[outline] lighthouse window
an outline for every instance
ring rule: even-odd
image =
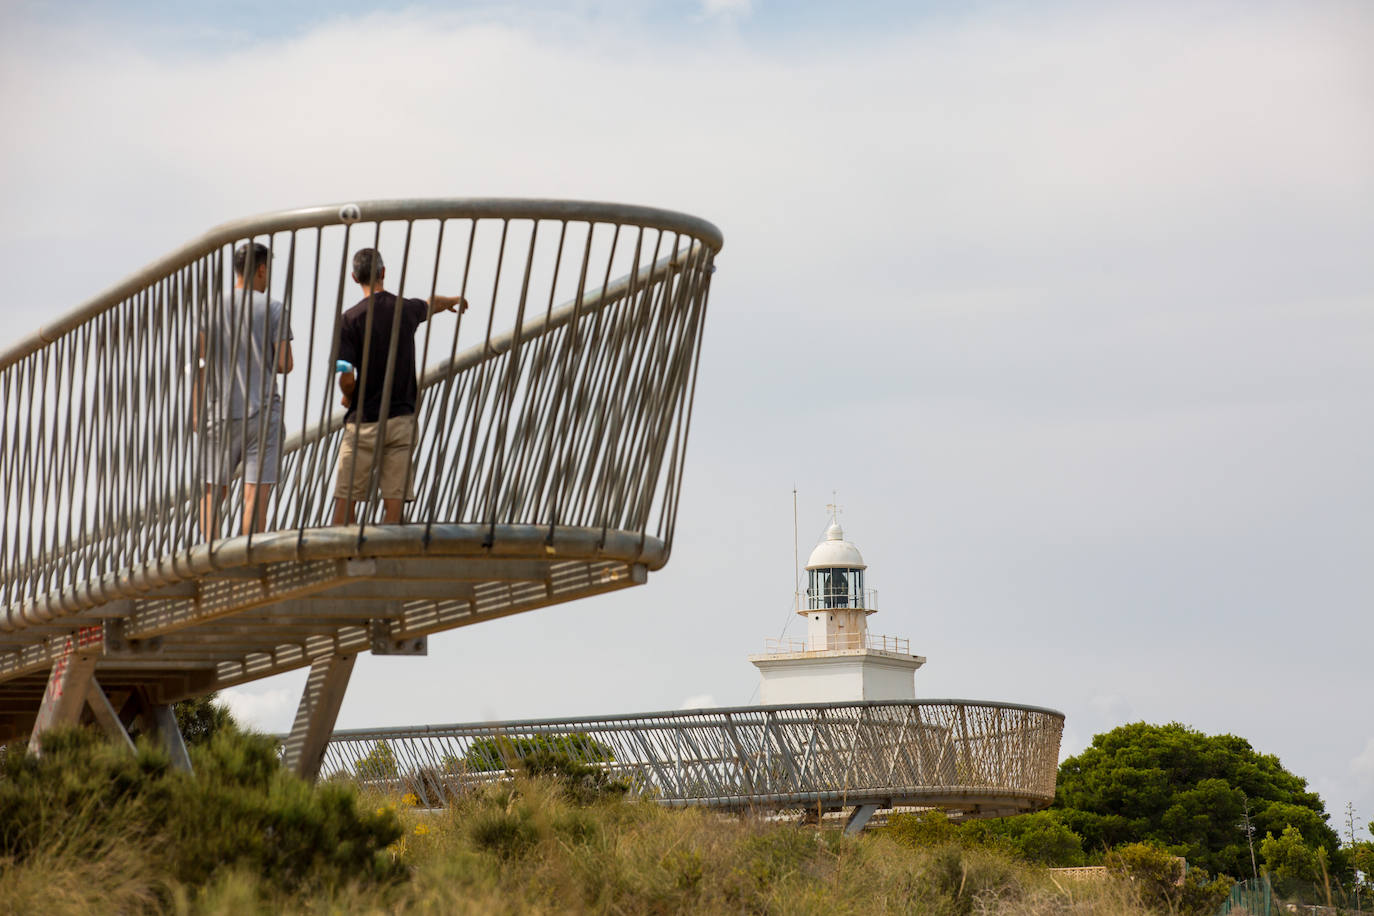
[[[848,605],[848,581],[847,570],[839,569],[828,570],[826,594],[826,607],[844,607]]]
[[[829,568],[809,570],[809,586],[807,590],[808,605],[810,609],[840,608],[858,608],[864,606],[864,570],[853,568]]]

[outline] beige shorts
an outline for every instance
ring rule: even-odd
[[[414,478],[412,455],[416,432],[416,418],[411,415],[387,419],[379,471],[381,498],[414,500]],[[377,447],[379,423],[348,424],[344,427],[336,478],[335,498],[361,501],[369,498],[368,486]]]

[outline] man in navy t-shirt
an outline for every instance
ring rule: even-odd
[[[340,317],[337,357],[355,368],[339,375],[339,385],[347,411],[337,471],[334,525],[354,524],[356,502],[366,500],[374,462],[379,464],[379,484],[386,524],[401,523],[403,502],[414,498],[411,454],[415,443],[418,388],[414,333],[436,311],[465,311],[469,303],[462,297],[433,296],[430,300],[400,299],[383,289],[385,270],[379,251],[369,247],[354,254],[352,276],[367,296]]]

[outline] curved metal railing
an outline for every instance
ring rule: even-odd
[[[859,589],[828,589],[808,588],[800,597],[799,613],[839,609],[855,609],[875,612],[879,609],[877,589],[864,587]]]
[[[360,526],[331,528],[333,474],[343,420],[332,370],[340,315],[363,295],[348,277],[351,255],[360,247],[378,247],[387,263],[386,289],[406,296],[463,295],[472,305],[465,317],[434,316],[415,336],[420,378],[415,501],[406,520],[427,544],[458,524],[490,546],[504,532],[552,543],[564,529],[618,537],[652,569],[663,564],[671,548],[705,307],[721,232],[705,221],[664,210],[601,203],[462,199],[376,201],[275,213],[224,225],[140,271],[0,355],[0,608],[0,632],[33,628],[212,570],[258,560],[355,555],[363,545],[387,540],[369,521],[379,502],[374,474]],[[206,526],[203,499],[207,470],[216,464],[198,372],[206,338],[231,317],[232,253],[246,240],[262,241],[271,251],[270,297],[283,301],[295,355],[295,371],[279,378],[287,434],[280,474],[269,498],[266,524],[240,533],[244,489],[235,483],[216,526]],[[358,369],[395,375],[391,358]],[[229,348],[252,345],[243,325]],[[257,419],[232,421],[243,436]]]
[[[625,781],[633,792],[668,805],[760,810],[869,804],[949,808],[968,816],[996,815],[1047,807],[1053,799],[1064,714],[1040,707],[959,700],[922,700],[721,708],[578,718],[336,731],[327,747],[322,774],[416,795],[422,805],[440,805],[449,797],[508,775],[518,759],[536,749],[550,751]]]

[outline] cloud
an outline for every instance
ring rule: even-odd
[[[727,17],[741,17],[748,16],[752,9],[752,0],[702,0],[701,7],[703,15],[710,17],[722,16]]]
[[[299,692],[285,688],[255,689],[252,685],[226,689],[220,693],[218,699],[228,707],[235,720],[241,724],[257,730],[272,733],[280,733],[290,730],[299,700]]]
[[[1361,753],[1351,760],[1349,768],[1351,773],[1367,791],[1374,791],[1374,736],[1367,740],[1364,748]]]
[[[1089,701],[1090,706],[1105,728],[1104,730],[1109,730],[1134,719],[1134,714],[1131,704],[1125,697],[1114,694],[1094,695]]]

